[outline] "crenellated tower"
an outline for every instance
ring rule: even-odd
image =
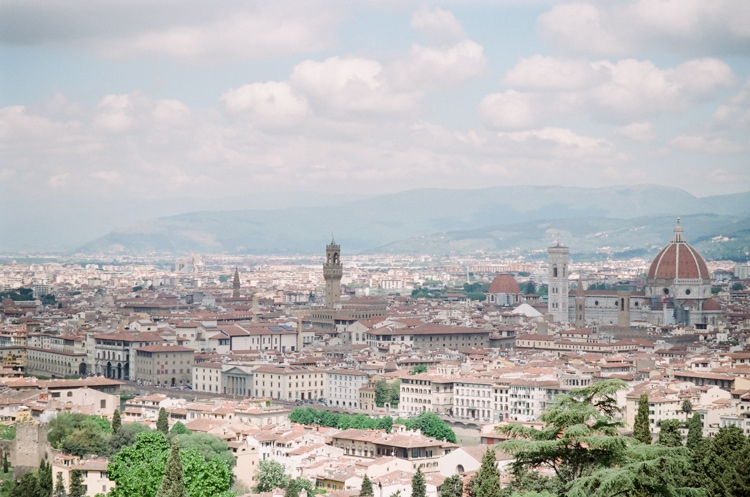
[[[326,246],[326,261],[323,267],[323,272],[326,285],[326,307],[333,308],[336,304],[340,302],[340,297],[341,289],[340,284],[343,273],[343,267],[340,258],[340,247],[332,236],[331,243]]]

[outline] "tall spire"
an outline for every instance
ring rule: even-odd
[[[232,297],[235,298],[239,298],[240,296],[240,279],[238,271],[238,269],[236,266],[233,281],[233,290]]]

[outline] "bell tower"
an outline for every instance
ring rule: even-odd
[[[233,288],[232,297],[235,298],[239,298],[240,296],[240,285],[241,287],[239,272],[238,274],[238,269],[236,266],[235,271],[235,273],[233,279]]]
[[[583,280],[579,276],[575,297],[575,329],[582,329],[586,328],[586,319],[585,315],[586,303],[585,289]]]
[[[343,273],[343,267],[340,258],[340,247],[332,236],[331,243],[326,246],[326,261],[323,267],[323,273],[326,284],[326,307],[331,308],[340,301],[340,284]]]
[[[560,323],[569,322],[569,284],[568,277],[569,255],[569,248],[565,246],[561,246],[558,241],[557,245],[548,248],[548,261],[549,265],[548,280],[548,312],[553,315],[553,320]]]

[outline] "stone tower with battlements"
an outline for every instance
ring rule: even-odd
[[[548,312],[553,316],[553,320],[561,323],[569,321],[569,283],[568,279],[569,259],[569,248],[565,246],[561,246],[559,242],[554,246],[548,248]]]
[[[343,273],[343,268],[340,257],[340,247],[332,237],[331,243],[326,246],[326,260],[323,267],[324,278],[326,285],[326,307],[333,308],[336,304],[340,302],[340,297],[341,289],[340,284]]]

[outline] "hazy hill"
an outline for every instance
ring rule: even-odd
[[[636,256],[649,258],[670,241],[676,221],[674,216],[661,216],[630,219],[586,218],[535,221],[486,227],[470,230],[452,231],[423,236],[414,237],[376,248],[371,252],[384,253],[416,254],[425,253],[433,254],[468,253],[479,251],[491,251],[523,254],[538,251],[540,257],[546,257],[545,249],[559,238],[561,243],[570,246],[572,257],[627,257]],[[750,245],[750,218],[737,218],[712,214],[683,216],[682,222],[686,238],[707,258],[719,259],[732,258],[746,259],[745,253]]]
[[[434,240],[438,233],[473,230],[488,230],[487,226],[507,226],[539,221],[568,220],[571,237],[593,229],[595,223],[604,223],[598,231],[611,231],[622,224],[614,219],[632,219],[659,216],[669,228],[664,235],[663,226],[653,232],[660,237],[650,239],[657,245],[668,238],[676,215],[711,214],[718,215],[706,224],[727,224],[750,212],[750,194],[697,198],[682,190],[653,185],[632,187],[580,188],[537,186],[518,186],[468,190],[446,190],[424,189],[366,198],[340,204],[265,210],[206,211],[148,220],[127,225],[82,247],[83,252],[141,253],[145,252],[318,253],[333,232],[349,253],[371,250],[377,248],[411,251],[416,236]],[[552,238],[547,229],[565,229],[550,225],[546,228],[512,228],[509,234],[492,234],[495,249],[517,246],[511,240],[529,240],[529,246],[542,249]],[[621,247],[637,245],[622,231],[622,236],[607,240],[589,236],[590,246],[622,240]],[[633,224],[633,230],[639,225],[650,227],[651,223],[645,219]],[[431,241],[435,251],[444,252],[445,248]],[[575,228],[589,219],[590,226]],[[703,236],[714,235],[708,229]],[[515,235],[517,230],[527,235]]]

